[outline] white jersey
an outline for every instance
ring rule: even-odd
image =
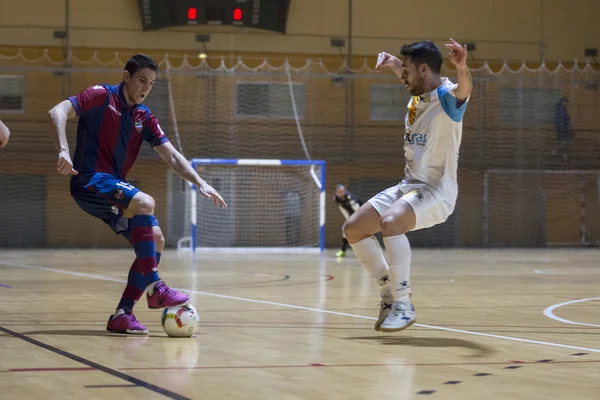
[[[454,93],[458,85],[453,83],[447,78],[442,78],[442,84],[432,91],[423,95],[411,97],[408,106],[409,110],[405,119],[405,155],[406,163],[404,184],[426,183],[437,190],[448,207],[453,211],[458,193],[457,176],[457,169],[462,133],[462,118],[467,107],[468,99],[459,105]]]

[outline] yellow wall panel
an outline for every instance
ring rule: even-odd
[[[600,47],[600,32],[596,19],[600,12],[600,2],[593,0],[572,0],[568,2],[553,0],[468,0],[419,2],[404,0],[353,0],[353,51],[355,55],[372,55],[382,50],[397,52],[401,44],[422,39],[431,39],[441,46],[448,37],[477,43],[476,59],[490,59],[561,60],[583,59],[583,47]],[[101,2],[71,1],[71,43],[73,47],[120,49],[156,49],[193,51],[200,48],[194,39],[195,33],[210,33],[212,37],[207,49],[214,52],[241,52],[303,54],[336,54],[339,50],[330,46],[330,37],[345,37],[348,32],[348,0],[292,0],[288,20],[288,31],[286,35],[242,28],[205,26],[171,28],[156,32],[143,32],[137,0],[106,0]],[[0,45],[49,47],[62,45],[61,41],[53,38],[53,31],[65,29],[64,0],[24,0],[17,3],[0,0]]]

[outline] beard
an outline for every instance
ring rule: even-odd
[[[409,91],[412,96],[419,96],[425,93],[425,82],[423,78],[419,78],[416,82],[409,86]]]

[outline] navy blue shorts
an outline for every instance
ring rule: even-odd
[[[83,176],[74,176],[71,181],[71,194],[76,202],[84,211],[93,216],[100,219],[110,226],[114,233],[127,235],[129,228],[129,220],[123,216],[125,210],[129,205],[132,199],[140,190],[122,179],[106,173],[96,173]]]

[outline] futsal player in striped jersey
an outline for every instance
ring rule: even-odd
[[[217,207],[227,207],[219,193],[200,177],[185,158],[172,146],[160,126],[158,121],[142,102],[147,98],[157,78],[158,66],[154,60],[142,54],[136,54],[126,63],[122,82],[115,86],[105,84],[93,86],[63,101],[49,111],[50,130],[58,152],[57,170],[64,175],[70,176],[70,192],[75,201],[85,212],[104,221],[114,232],[127,238],[133,247],[136,257],[130,269],[126,287],[114,314],[108,320],[107,331],[134,334],[148,334],[146,327],[137,321],[132,311],[135,304],[146,290],[148,307],[153,309],[187,304],[190,300],[188,296],[170,288],[159,278],[158,269],[164,244],[164,238],[155,215],[155,201],[151,196],[141,191],[126,181],[127,174],[135,162],[143,141],[149,143],[154,149],[178,175],[195,185],[204,197],[212,199]],[[72,160],[66,136],[67,119],[79,116],[77,131],[77,146]]]
[[[404,330],[416,321],[415,309],[410,300],[411,291],[410,280],[411,248],[405,233],[410,231],[428,228],[446,221],[454,210],[458,193],[457,176],[457,167],[462,134],[462,121],[472,89],[472,79],[467,67],[467,49],[452,39],[448,45],[450,62],[456,66],[457,84],[440,75],[443,62],[443,55],[434,43],[425,41],[406,45],[401,48],[401,59],[385,52],[379,53],[376,69],[391,68],[406,86],[411,95],[405,120],[404,146],[405,158],[405,177],[399,184],[383,191],[372,198],[348,219],[344,227],[344,232],[355,254],[372,278],[381,288],[381,300],[379,317],[375,324],[375,330],[389,332]],[[388,256],[389,266],[378,243],[373,235],[381,230]]]

